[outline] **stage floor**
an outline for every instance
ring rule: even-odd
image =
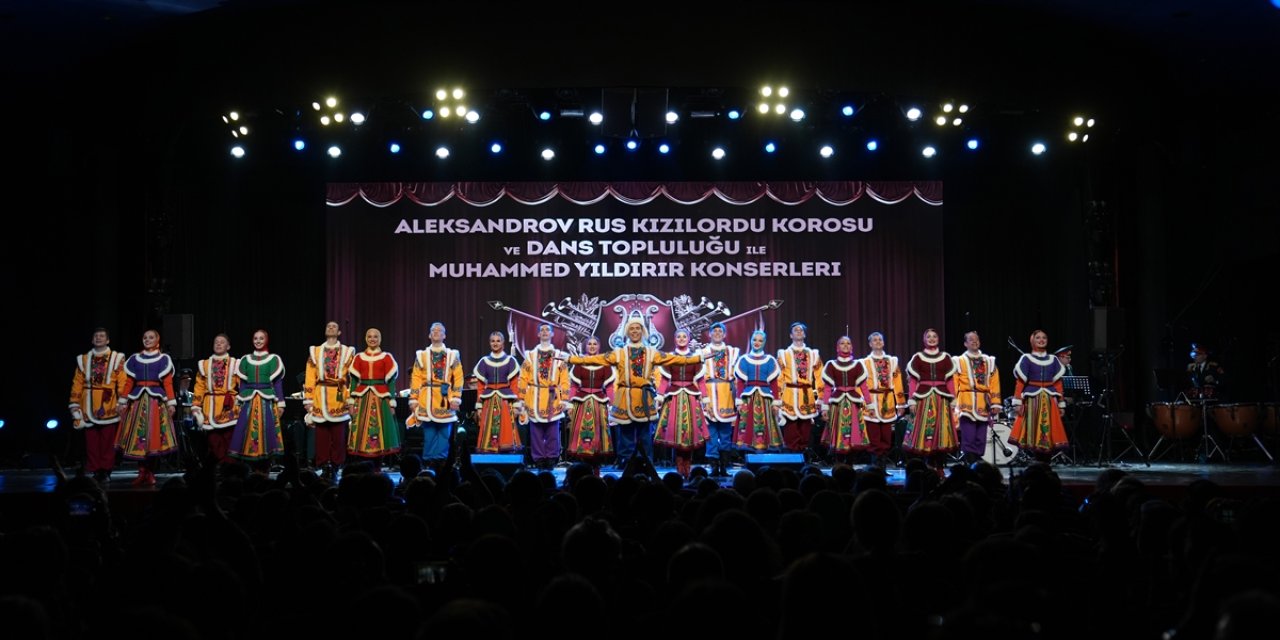
[[[1099,473],[1106,469],[1120,469],[1140,480],[1152,489],[1179,489],[1197,480],[1208,480],[1235,493],[1250,494],[1256,492],[1263,495],[1280,494],[1280,466],[1272,464],[1212,462],[1208,463],[1154,462],[1148,467],[1141,460],[1132,462],[1069,464],[1054,463],[1053,468],[1067,488],[1075,494],[1092,488]],[[50,469],[0,469],[0,495],[43,493],[52,493],[56,486],[56,476]],[[130,485],[137,471],[129,467],[115,470],[107,487],[109,494],[156,492],[156,487],[139,488]],[[906,478],[904,468],[889,468],[887,481],[891,487],[904,487]],[[999,467],[1008,480],[1024,471],[1025,466]],[[159,486],[172,477],[182,476],[179,471],[156,473]],[[562,466],[549,471],[555,476],[557,485],[561,485],[568,467]],[[604,475],[618,476],[623,471],[619,468],[606,466],[601,469]],[[397,484],[401,479],[400,473],[394,467],[384,470]],[[657,465],[659,476],[675,471],[674,467]],[[713,479],[726,487],[732,484],[731,476]],[[831,473],[831,467],[820,467],[826,475]]]

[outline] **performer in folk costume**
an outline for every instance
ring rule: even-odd
[[[822,414],[826,424],[821,437],[822,444],[839,459],[851,464],[851,456],[854,452],[870,449],[869,437],[861,419],[864,401],[861,389],[867,376],[860,361],[853,358],[852,340],[847,336],[841,336],[836,343],[836,358],[826,362],[822,370],[823,390]]]
[[[527,424],[528,443],[534,467],[551,469],[559,458],[561,450],[560,424],[569,405],[569,376],[564,354],[558,352],[552,343],[554,329],[545,322],[538,327],[539,344],[533,349],[526,351],[518,382],[518,393],[523,401]]]
[[[476,450],[485,453],[513,452],[522,450],[522,442],[514,425],[524,407],[517,394],[516,389],[520,366],[514,357],[504,351],[505,342],[502,333],[495,331],[488,336],[491,352],[477,363],[473,370],[473,375],[477,382],[477,392],[478,434]]]
[[[347,403],[349,382],[348,373],[355,356],[355,348],[342,344],[339,340],[341,333],[339,323],[330,320],[325,327],[325,340],[323,344],[309,347],[303,391],[305,415],[304,422],[314,433],[315,464],[325,479],[335,480],[337,470],[346,462],[348,428],[351,417]]]
[[[967,462],[975,462],[981,458],[986,448],[990,420],[998,416],[1002,410],[1000,381],[995,357],[982,353],[980,337],[976,331],[970,331],[964,335],[965,353],[955,357],[955,372],[954,381],[956,394],[955,415],[960,434],[960,448]]]
[[[600,462],[613,454],[613,444],[610,432],[608,395],[615,378],[614,368],[604,365],[577,364],[569,366],[571,406],[567,415],[570,425],[566,453],[568,457],[591,464],[594,474],[599,475]],[[585,355],[596,356],[600,351],[600,339],[592,336],[585,344]]]
[[[109,332],[104,328],[94,328],[92,336],[92,350],[77,357],[70,395],[69,408],[74,429],[83,431],[85,437],[86,471],[101,483],[108,482],[115,463],[115,448],[120,417],[117,403],[125,377],[123,366],[125,354],[111,350]]]
[[[661,411],[654,442],[674,449],[677,472],[687,478],[691,470],[693,453],[704,446],[709,437],[701,405],[701,392],[698,385],[705,374],[704,362],[665,365],[660,368],[659,400]],[[676,348],[673,353],[682,356],[690,356],[690,332],[681,328],[675,335]]]
[[[729,457],[734,448],[733,433],[737,415],[734,371],[741,350],[725,343],[726,329],[724,323],[714,323],[709,330],[710,343],[702,350],[704,359],[702,376],[700,380],[702,394],[701,403],[709,435],[706,448],[706,456],[712,466],[714,476],[725,476]]]
[[[268,471],[271,456],[282,453],[284,449],[281,422],[284,406],[283,383],[285,368],[279,355],[269,351],[269,336],[265,330],[257,330],[253,335],[253,353],[240,358],[237,365],[239,414],[229,448],[229,456],[253,463],[261,471]]]
[[[229,355],[230,346],[228,337],[224,334],[216,334],[213,344],[213,355],[197,363],[191,413],[195,423],[206,436],[209,452],[219,463],[228,462],[231,441],[238,415],[236,397],[239,379],[237,375],[238,359]]]
[[[778,360],[764,351],[766,336],[764,331],[758,330],[752,333],[750,347],[747,353],[738,358],[735,368],[738,391],[736,402],[738,416],[734,431],[734,443],[739,448],[757,451],[775,450],[782,446],[783,440],[777,425],[777,413],[783,403],[776,399],[780,374]]]
[[[863,425],[867,432],[870,444],[870,450],[874,456],[873,463],[887,468],[893,465],[889,453],[893,443],[893,426],[904,414],[907,404],[898,358],[884,353],[885,341],[883,334],[874,331],[867,337],[871,352],[860,361],[867,375],[862,389],[864,401],[863,412]]]
[[[918,454],[930,459],[935,469],[940,473],[945,466],[945,454],[958,449],[959,438],[953,419],[951,404],[956,396],[953,379],[955,364],[950,355],[940,349],[940,336],[935,329],[927,329],[923,336],[924,349],[913,355],[905,369],[909,378],[909,393],[908,410],[914,415],[904,435],[903,450],[908,453]]]
[[[370,328],[365,333],[366,349],[354,357],[349,373],[350,395],[347,402],[351,409],[352,422],[347,445],[348,455],[372,459],[380,471],[380,459],[384,456],[398,453],[400,449],[400,431],[394,412],[398,366],[393,356],[381,349],[382,336],[379,329]]]
[[[1065,408],[1061,378],[1066,371],[1058,358],[1047,352],[1048,336],[1043,330],[1036,330],[1031,334],[1030,341],[1031,352],[1022,355],[1014,368],[1016,383],[1013,401],[1017,414],[1008,442],[1030,452],[1043,461],[1048,461],[1055,450],[1065,448],[1069,445],[1062,419],[1062,414]]]
[[[787,449],[791,451],[811,451],[814,419],[821,413],[820,401],[823,391],[823,382],[821,376],[823,366],[818,350],[807,347],[805,343],[808,325],[796,321],[790,328],[792,343],[789,347],[778,351],[777,359],[780,369],[779,386],[780,390],[782,434]]]
[[[449,455],[450,437],[456,428],[458,407],[462,404],[461,395],[464,378],[459,351],[445,347],[446,329],[442,323],[436,322],[429,327],[430,346],[416,352],[411,377],[410,414],[405,424],[409,428],[421,427],[423,431],[423,460],[429,465],[437,467],[445,463]]]
[[[663,353],[643,343],[647,330],[642,320],[634,318],[627,322],[625,329],[629,343],[606,354],[590,356],[570,356],[569,364],[607,365],[615,369],[615,385],[611,419],[619,426],[618,449],[620,467],[635,454],[637,446],[641,447],[644,455],[653,459],[653,422],[657,417],[657,366],[680,365],[701,362],[701,355],[683,356]]]
[[[118,410],[121,420],[115,447],[122,451],[124,458],[138,461],[139,474],[132,484],[136,486],[151,486],[156,483],[153,466],[157,458],[174,452],[178,448],[174,428],[176,401],[173,388],[174,366],[170,357],[160,351],[160,334],[154,330],[146,330],[142,338],[142,351],[129,357],[123,364],[125,379],[119,391]]]

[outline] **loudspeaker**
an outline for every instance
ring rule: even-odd
[[[478,454],[471,455],[471,464],[479,472],[489,469],[495,469],[505,478],[510,478],[512,474],[524,467],[524,458],[522,454]]]
[[[747,453],[745,459],[748,470],[757,471],[763,467],[791,468],[798,471],[804,468],[805,463],[804,455],[799,453]]]
[[[167,314],[163,316],[162,337],[162,347],[173,358],[179,360],[189,360],[194,358],[194,314]]]
[[[1115,352],[1123,342],[1125,330],[1124,313],[1123,308],[1107,307],[1094,307],[1093,312],[1092,351],[1097,352]]]

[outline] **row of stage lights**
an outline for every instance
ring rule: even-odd
[[[420,116],[423,121],[458,119],[468,124],[476,124],[481,118],[479,111],[465,105],[466,92],[459,87],[451,90],[439,89],[435,92],[435,104],[421,111]],[[803,108],[796,106],[789,107],[784,100],[791,94],[789,88],[765,86],[759,90],[761,100],[755,108],[762,117],[787,117],[794,122],[802,122],[807,115]],[[311,102],[311,106],[322,129],[347,123],[358,128],[367,122],[366,114],[359,111],[345,112],[339,108],[339,100],[332,96],[320,101]],[[236,159],[248,156],[247,140],[250,131],[238,111],[231,111],[221,116],[234,141],[229,153]],[[964,102],[948,101],[940,104],[932,120],[939,128],[961,128],[972,108]],[[1096,122],[1095,118],[1078,115],[1072,117],[1065,137],[1067,143],[1086,143]],[[605,118],[601,111],[561,110],[561,117],[584,117],[593,127],[602,125]],[[923,119],[924,111],[917,106],[909,106],[902,113],[908,122],[914,123]],[[983,145],[977,136],[968,136],[962,146],[965,152],[977,152]],[[1042,140],[1034,140],[1027,147],[1031,155],[1043,155],[1050,147]],[[929,159],[939,156],[939,145],[925,144],[918,149],[922,157]],[[823,159],[837,155],[833,144],[821,144],[814,151]],[[712,145],[707,152],[713,159],[720,160],[729,155],[725,147]],[[635,152],[643,144],[637,135],[626,139],[623,145],[628,152]],[[838,110],[843,117],[852,118],[861,110],[853,104],[844,104]],[[405,145],[393,139],[387,143],[388,153],[395,155],[405,152]],[[537,154],[548,162],[556,157],[556,148],[545,145]],[[295,137],[290,144],[296,152],[304,152],[309,146],[304,137]],[[325,154],[336,159],[343,155],[342,145],[332,144],[325,148]],[[745,114],[740,109],[726,109],[723,114],[730,121],[741,120]],[[590,146],[595,155],[602,156],[609,152],[605,142],[596,142]],[[692,111],[689,115],[694,118],[719,117],[720,111]],[[442,161],[452,154],[449,146],[435,147],[434,155]],[[500,141],[489,143],[488,151],[493,155],[501,155],[506,149]],[[761,145],[765,154],[775,154],[781,146],[772,140]],[[663,141],[655,145],[659,155],[668,155],[672,150],[672,143]],[[545,123],[554,117],[549,109],[535,111],[536,119]],[[666,124],[675,126],[680,120],[680,114],[673,110],[665,114]],[[866,150],[873,153],[881,149],[881,143],[873,138],[865,141]]]

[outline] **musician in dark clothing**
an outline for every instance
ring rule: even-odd
[[[1221,399],[1225,374],[1223,367],[1213,358],[1212,349],[1204,343],[1192,342],[1190,355],[1193,361],[1187,365],[1186,374],[1189,387],[1186,392],[1189,398],[1196,399]]]

